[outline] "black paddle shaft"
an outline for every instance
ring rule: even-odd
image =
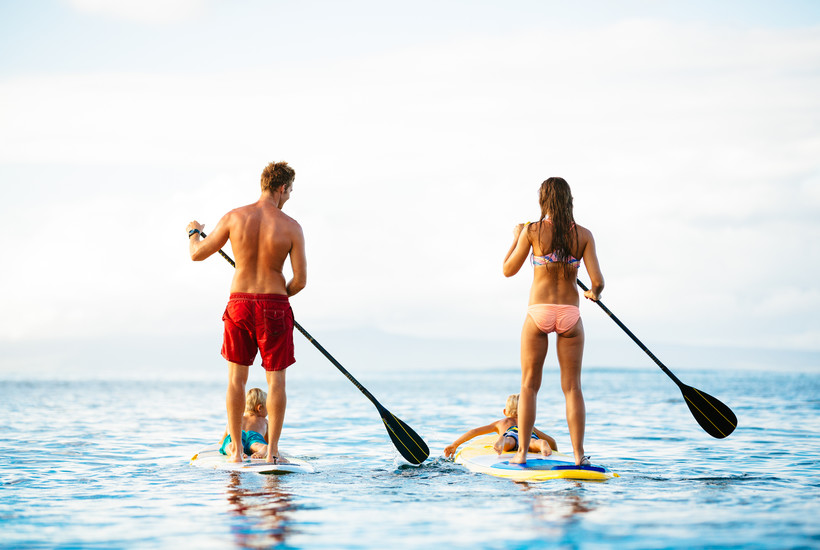
[[[383,407],[370,392],[357,381],[330,353],[303,328],[298,322],[294,320],[294,326],[335,366],[381,411]],[[220,248],[218,253],[235,268],[235,261]],[[203,238],[207,236],[204,232],[200,232]]]
[[[336,359],[297,322],[294,319],[294,326],[343,374],[379,409],[383,409],[382,405],[377,401],[375,397],[352,376]]]
[[[685,385],[649,350],[600,300],[595,302],[634,342],[675,382],[682,389]],[[590,290],[584,285],[584,283],[578,279],[576,281],[578,285],[582,290],[586,291]]]
[[[387,430],[389,437],[400,454],[409,462],[413,464],[421,464],[429,455],[429,448],[420,436],[404,422],[382,406],[374,396],[363,386],[318,342],[294,319],[294,326],[341,372],[375,405]],[[234,260],[220,248],[219,254],[234,267],[236,267]],[[204,232],[200,232],[203,238],[207,236]]]
[[[611,319],[661,368],[678,386],[690,411],[697,422],[707,433],[716,438],[725,438],[733,432],[737,425],[737,418],[733,411],[719,400],[708,394],[681,382],[600,300],[595,301]],[[585,292],[589,289],[578,279],[577,283]]]

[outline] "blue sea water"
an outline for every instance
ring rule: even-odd
[[[312,462],[318,473],[267,476],[191,468],[187,460],[202,447],[216,442],[225,425],[223,381],[180,380],[0,381],[0,546],[11,548],[477,548],[820,548],[820,374],[686,370],[677,373],[684,382],[716,396],[735,410],[740,426],[727,440],[711,439],[693,420],[676,386],[654,366],[629,369],[585,368],[583,378],[587,409],[586,452],[623,476],[603,483],[561,480],[525,485],[470,472],[441,456],[443,447],[469,428],[499,419],[507,394],[516,392],[520,373],[515,367],[473,371],[388,371],[353,373],[385,406],[424,436],[432,456],[418,468],[403,463],[394,451],[374,406],[329,363],[294,364],[288,380],[289,405],[281,450]],[[559,449],[568,450],[569,442],[556,370],[547,366],[539,399],[538,426],[558,439]],[[262,369],[254,366],[249,387],[262,385]]]

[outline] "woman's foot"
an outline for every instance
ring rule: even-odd
[[[583,466],[587,466],[591,465],[590,459],[591,457],[586,455],[581,457],[581,460],[575,465]]]
[[[514,457],[509,460],[509,463],[514,464],[526,464],[527,460],[525,459],[527,458],[526,453],[523,453],[519,450],[514,456]]]

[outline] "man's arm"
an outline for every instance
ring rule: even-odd
[[[296,223],[292,245],[289,255],[293,274],[293,278],[288,282],[286,288],[288,296],[293,296],[303,289],[306,285],[306,281],[307,275],[305,243],[303,233],[300,226]]]
[[[229,213],[222,218],[214,229],[205,239],[201,238],[201,233],[196,233],[189,238],[189,250],[192,261],[201,261],[209,257],[220,249],[227,243],[229,236]],[[196,229],[201,232],[204,226],[196,221],[193,221],[188,224],[188,231]]]

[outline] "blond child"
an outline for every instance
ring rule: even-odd
[[[244,453],[255,458],[266,458],[267,444],[266,436],[268,427],[266,402],[267,396],[266,392],[258,388],[253,388],[247,392],[244,412],[241,425],[242,433],[242,442]],[[233,447],[227,426],[220,442],[220,453],[226,455],[232,452]]]
[[[444,449],[445,458],[453,456],[459,445],[477,436],[494,432],[500,435],[493,448],[499,455],[503,452],[513,452],[518,450],[518,421],[517,417],[519,393],[508,396],[503,413],[505,418],[484,426],[472,429],[465,433]],[[549,456],[553,450],[557,451],[557,445],[555,439],[534,427],[528,451],[539,452],[544,456]]]

